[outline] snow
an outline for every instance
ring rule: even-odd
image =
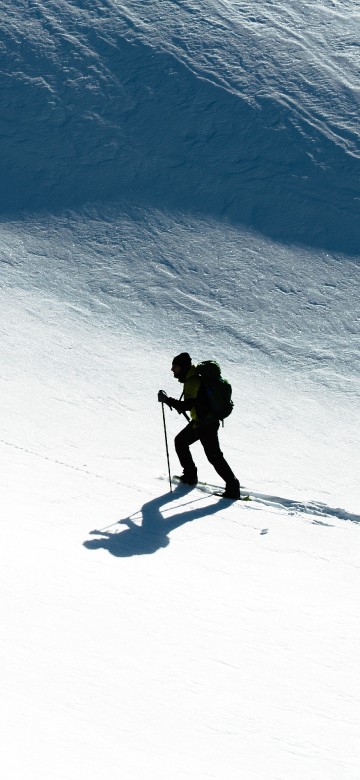
[[[214,2],[202,0],[130,2],[13,1],[0,3],[2,67],[0,186],[1,471],[1,606],[2,776],[14,780],[30,776],[55,780],[135,778],[282,780],[358,780],[360,761],[359,608],[359,222],[359,86],[356,53],[359,12],[355,2]],[[172,356],[185,349],[197,360],[217,358],[233,387],[235,410],[220,433],[223,450],[252,501],[224,503],[203,489],[169,491],[159,388],[181,395],[170,371]],[[183,424],[177,413],[165,411],[172,473],[179,471],[172,440]],[[198,444],[193,451],[203,481],[220,484]]]

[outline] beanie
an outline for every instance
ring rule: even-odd
[[[191,364],[191,359],[190,355],[186,352],[182,353],[181,353],[175,357],[174,357],[172,362],[173,364],[185,369],[186,368],[190,368]]]

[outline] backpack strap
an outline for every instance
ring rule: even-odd
[[[190,418],[191,419],[185,411],[182,412],[182,413],[187,420],[189,422],[190,422]],[[184,396],[184,390],[181,395],[179,400],[182,401],[182,400]]]

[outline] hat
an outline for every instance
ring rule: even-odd
[[[181,353],[175,357],[173,359],[172,363],[182,368],[189,368],[191,365],[191,358],[189,354],[185,352]]]

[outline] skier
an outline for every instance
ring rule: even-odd
[[[175,378],[185,386],[180,400],[169,397],[161,389],[158,394],[158,401],[167,404],[171,409],[175,408],[181,415],[190,412],[190,420],[188,424],[175,438],[175,447],[183,472],[180,481],[188,485],[196,485],[198,480],[196,467],[190,451],[190,446],[197,441],[201,442],[207,458],[218,474],[225,482],[224,498],[233,499],[240,499],[240,484],[224,457],[219,445],[218,432],[220,422],[210,411],[200,377],[197,374],[196,367],[192,363],[190,355],[185,352],[174,357],[171,369]]]

